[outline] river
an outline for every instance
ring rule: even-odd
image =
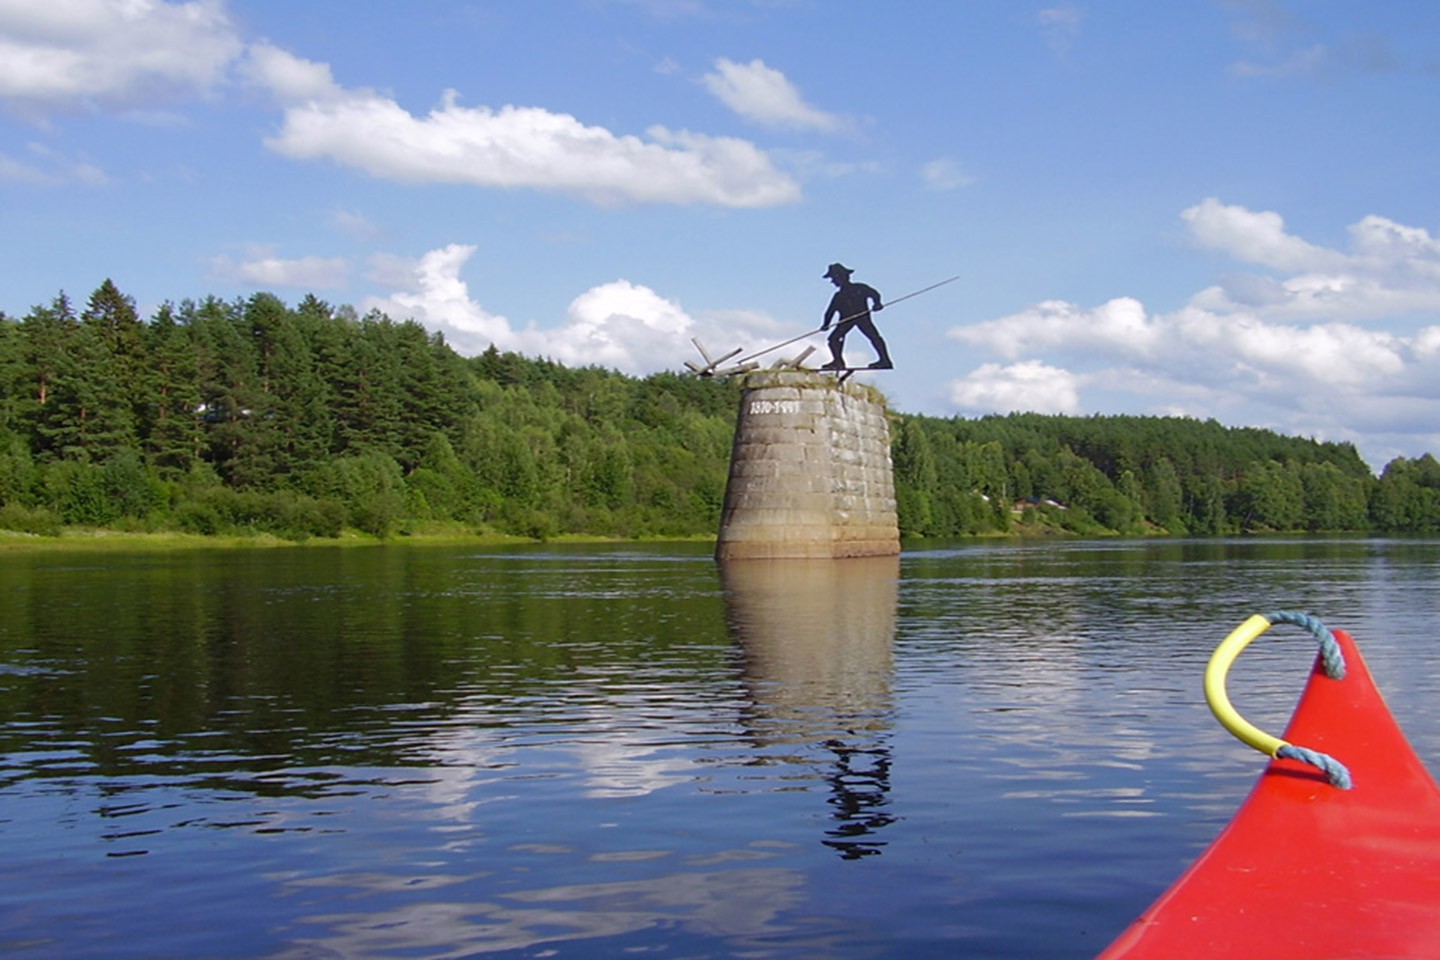
[[[1214,645],[1251,613],[1303,609],[1352,632],[1397,718],[1433,772],[1440,755],[1439,541],[1358,539],[975,542],[907,550],[899,559],[714,563],[706,545],[539,546],[499,550],[430,546],[152,552],[23,552],[0,555],[0,935],[0,951],[14,958],[896,957],[1091,958],[1158,894],[1221,828],[1257,778],[1265,759],[1223,733],[1203,704],[1200,675]],[[1238,661],[1230,697],[1251,721],[1278,734],[1309,669],[1314,647],[1302,631],[1276,627]]]

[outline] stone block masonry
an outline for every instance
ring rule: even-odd
[[[829,558],[896,555],[900,552],[888,420],[883,398],[872,387],[840,381],[831,375],[796,371],[771,371],[749,374],[744,383],[717,546],[717,559],[780,558]]]

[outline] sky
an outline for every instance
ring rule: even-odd
[[[424,324],[465,355],[497,348],[642,375],[701,360],[692,337],[713,354],[798,342],[761,358],[828,357],[817,330],[833,288],[821,275],[838,260],[892,301],[954,276],[959,278],[876,314],[897,369],[857,375],[883,389],[895,411],[941,416],[1010,413],[1182,415],[1354,445],[1372,466],[1440,450],[1440,5],[1428,0],[1116,0],[896,2],[848,0],[416,0],[0,0],[0,311],[15,320],[64,292],[79,306],[108,278],[148,317],[163,303],[272,292],[293,306],[306,296]],[[851,334],[845,357],[855,364],[874,359],[863,336]]]

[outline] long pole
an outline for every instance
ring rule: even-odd
[[[735,363],[740,364],[745,363],[823,331],[828,328],[822,326],[760,351],[739,359]],[[904,295],[888,302],[883,306],[890,306],[930,291],[959,279],[959,274]],[[863,316],[870,311],[868,309],[841,319],[837,323],[843,323]]]

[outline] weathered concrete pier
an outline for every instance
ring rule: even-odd
[[[897,555],[900,551],[888,422],[883,398],[873,388],[816,372],[770,371],[749,374],[744,384],[716,553],[719,560],[763,558],[831,558]]]

